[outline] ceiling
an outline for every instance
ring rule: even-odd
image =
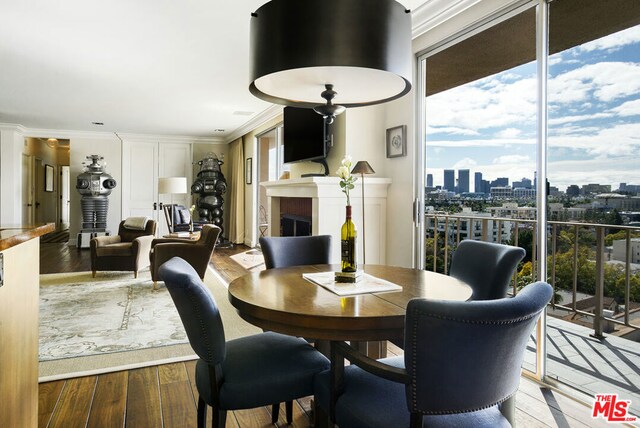
[[[198,137],[225,137],[270,106],[248,92],[249,42],[249,15],[266,0],[220,1],[189,0],[184,2],[143,0],[127,1],[66,0],[61,2],[40,0],[11,1],[3,0],[0,6],[0,123],[11,123],[39,129],[110,132]],[[402,5],[413,10],[424,3],[445,3],[441,0],[403,0]]]

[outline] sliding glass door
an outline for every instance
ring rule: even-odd
[[[461,240],[472,239],[520,245],[526,247],[527,253],[524,263],[532,274],[540,269],[534,238],[537,234],[536,218],[537,152],[538,143],[537,114],[539,79],[536,60],[536,4],[528,4],[507,11],[426,54],[422,60],[424,75],[424,144],[425,162],[423,166],[425,186],[423,195],[425,215],[423,242],[425,269],[448,273],[452,254]],[[528,352],[525,368],[537,372],[536,352]],[[514,277],[513,292],[517,291],[519,284]],[[535,337],[530,347],[535,351]]]
[[[521,246],[528,252],[513,280],[512,294],[531,281],[545,280],[555,288],[554,298],[529,344],[524,368],[545,381],[590,394],[614,393],[631,402],[631,411],[640,412],[640,342],[640,187],[640,2],[631,0],[557,0],[549,3],[539,0],[521,2],[423,54],[419,60],[424,98],[420,98],[421,166],[425,188],[419,190],[425,209],[419,266],[447,273],[452,253],[460,239],[477,239]]]

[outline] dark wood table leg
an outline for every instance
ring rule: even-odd
[[[375,359],[386,358],[387,356],[387,341],[352,341],[351,345],[355,348],[361,353],[371,358]]]

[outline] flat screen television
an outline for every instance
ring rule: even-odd
[[[316,161],[321,163],[327,157],[330,147],[330,129],[321,115],[310,109],[290,107],[284,107],[284,114],[283,135],[284,155],[284,163],[290,163],[306,161]]]

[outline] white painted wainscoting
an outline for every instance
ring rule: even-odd
[[[327,234],[332,236],[332,263],[340,263],[340,231],[345,219],[346,196],[341,191],[338,177],[308,177],[265,182],[259,184],[265,187],[268,199],[267,214],[271,236],[277,236],[280,232],[280,198],[312,198],[312,235],[322,235]],[[391,182],[389,178],[364,177],[365,188],[366,264],[386,264],[386,241],[387,189]],[[354,189],[349,193],[352,207],[352,218],[358,231],[357,246],[357,257],[358,263],[362,263],[362,182],[359,176]]]

